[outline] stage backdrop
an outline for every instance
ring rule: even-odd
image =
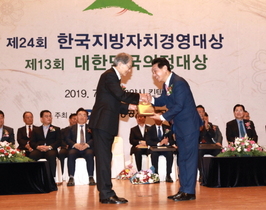
[[[154,58],[161,56],[168,58],[171,63],[174,72],[186,79],[190,85],[197,105],[202,103],[210,117],[210,121],[220,127],[226,144],[225,133],[225,126],[227,122],[233,119],[233,106],[238,103],[244,104],[256,126],[260,144],[266,145],[265,125],[266,114],[265,110],[266,94],[266,4],[264,0],[222,0],[218,1],[208,0],[108,0],[0,0],[0,47],[1,51],[0,60],[0,108],[5,114],[5,125],[12,127],[16,130],[23,125],[22,114],[27,110],[33,112],[35,124],[40,125],[39,114],[42,109],[49,109],[53,115],[53,124],[65,128],[68,124],[68,116],[80,107],[91,110],[94,103],[96,85],[101,74],[110,67],[114,56],[121,52],[127,52],[134,57],[134,69],[132,75],[122,81],[127,91],[149,93],[156,96],[160,94],[161,84],[156,84],[152,78],[150,61]],[[123,137],[125,157],[129,160],[129,151],[130,145],[128,141],[130,128],[137,124],[132,115],[121,117],[119,136]],[[149,118],[148,122],[153,123]]]

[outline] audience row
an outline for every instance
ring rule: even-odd
[[[56,126],[52,125],[52,116],[50,110],[45,110],[41,111],[40,116],[42,126],[38,127],[33,125],[33,115],[30,111],[23,114],[24,126],[18,129],[17,134],[18,149],[24,150],[27,156],[34,160],[45,158],[49,163],[52,174],[55,178],[56,168],[56,158],[60,158],[62,173],[64,170],[64,161],[67,156],[69,158],[67,163],[69,176],[68,186],[74,186],[75,160],[81,156],[86,160],[89,179],[89,185],[96,185],[93,178],[94,166],[93,138],[87,123],[88,113],[84,108],[79,108],[76,113],[69,116],[69,126],[62,129]],[[141,171],[142,155],[146,155],[151,154],[151,162],[155,169],[155,173],[158,173],[158,159],[161,154],[166,157],[166,182],[173,182],[170,174],[172,173],[173,155],[176,153],[178,157],[178,146],[170,126],[165,124],[161,121],[155,120],[152,126],[145,124],[146,116],[138,114],[136,114],[137,125],[130,129],[129,141],[132,146],[130,151],[130,155],[134,154],[137,167]],[[212,124],[209,120],[208,115],[202,105],[198,105],[197,110],[202,120],[203,124],[200,128],[199,145],[216,145],[216,147],[206,149],[199,147],[198,166],[200,173],[200,181],[202,178],[202,159],[205,154],[209,154],[215,156],[219,154],[221,150],[223,137],[218,126]],[[235,119],[226,124],[226,136],[228,143],[234,142],[235,138],[247,136],[257,142],[258,138],[254,124],[249,118],[249,114],[241,104],[236,104],[233,109]],[[4,113],[0,109],[0,137],[1,141],[6,141],[15,144],[14,129],[4,125]],[[176,151],[171,150],[167,151],[156,151],[150,150],[147,146],[169,147],[177,149]]]

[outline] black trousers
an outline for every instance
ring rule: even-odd
[[[80,157],[84,158],[86,161],[88,176],[93,176],[94,168],[94,152],[93,150],[89,148],[82,151],[78,150],[74,148],[70,148],[72,149],[69,149],[68,158],[68,170],[69,176],[74,176],[76,163],[76,159]]]
[[[37,161],[38,160],[42,158],[44,158],[48,161],[50,169],[54,178],[56,175],[56,159],[58,155],[57,149],[49,150],[45,152],[42,152],[36,149],[34,150],[30,153],[29,158],[30,158]]]
[[[142,155],[145,154],[143,155],[148,155],[148,149],[142,149],[135,147],[134,146],[131,150],[135,157],[135,160],[138,171],[140,171],[142,167]]]
[[[64,162],[65,158],[69,157],[68,156],[68,154],[69,150],[65,148],[61,148],[58,154],[58,155],[61,165],[62,175],[64,171]]]
[[[166,164],[167,162],[166,169],[167,175],[170,175],[172,171],[173,159],[173,152],[171,151],[163,151],[159,152],[155,151],[151,151],[151,159],[152,165],[153,165],[155,169],[155,173],[158,173],[158,164],[159,156],[162,155],[166,158]]]
[[[111,180],[111,172],[112,150],[112,145],[114,140],[114,136],[109,133],[99,129],[92,129],[92,133],[94,141],[94,148],[96,160],[96,164],[97,184],[97,188],[99,192],[99,195],[100,199],[106,199],[112,196],[115,196],[116,194],[112,188],[113,186]]]

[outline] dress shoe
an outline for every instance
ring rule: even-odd
[[[62,182],[57,182],[56,184],[57,186],[61,186],[62,184]]]
[[[128,202],[129,201],[124,198],[120,198],[115,195],[115,196],[110,197],[106,199],[100,199],[100,202],[104,204],[123,204]]]
[[[74,186],[75,185],[74,178],[72,177],[70,177],[68,182],[67,185],[68,186]]]
[[[90,186],[95,185],[96,185],[96,184],[93,177],[89,177],[89,185],[92,185]]]
[[[173,182],[172,178],[170,177],[172,176],[166,176],[166,180],[164,181],[169,182]]]
[[[173,198],[174,201],[182,201],[195,200],[196,198],[195,194],[181,193],[180,195]]]
[[[173,198],[181,195],[183,193],[179,191],[179,192],[173,195],[168,196],[167,198],[169,199],[173,199]]]

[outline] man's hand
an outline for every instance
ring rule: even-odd
[[[50,150],[50,146],[40,145],[41,146],[37,146],[37,148],[35,148],[42,152],[46,152],[46,151]]]
[[[221,147],[223,146],[218,142],[216,143],[215,144]]]
[[[137,110],[137,105],[131,104],[129,104],[128,109],[131,110]]]
[[[27,145],[26,143],[25,148],[27,149],[31,152],[33,150],[28,143]]]
[[[80,151],[82,151],[88,148],[90,146],[86,143],[84,144],[76,143],[75,145],[74,143],[74,148],[75,148]]]
[[[169,142],[168,137],[165,137],[164,139],[160,141],[160,146],[164,145],[168,145]]]
[[[149,103],[149,101],[147,95],[148,94],[141,94],[140,92],[139,96],[140,94],[139,102]]]
[[[140,141],[139,140],[139,145],[135,146],[138,148],[140,146],[147,146],[146,141],[142,141],[144,140]]]
[[[161,120],[160,117],[161,115],[156,113],[152,116],[149,117],[155,120]]]

